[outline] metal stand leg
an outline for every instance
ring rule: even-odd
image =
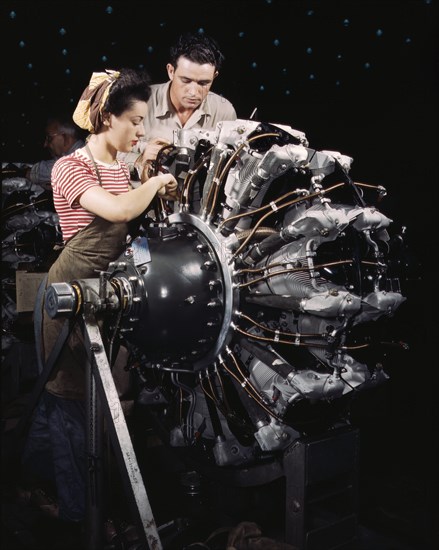
[[[284,469],[286,480],[286,517],[285,540],[300,550],[316,550],[355,549],[358,545],[358,529],[357,512],[359,437],[358,429],[340,428],[318,437],[304,437],[297,440],[284,452]]]
[[[108,428],[112,445],[128,497],[138,524],[150,550],[162,550],[161,543],[132,443],[104,347],[99,327],[93,314],[86,311],[83,315],[84,323],[84,337],[88,352],[93,375],[101,402]],[[95,525],[98,512],[90,505],[90,524]],[[89,493],[91,496],[95,487],[99,487],[99,483],[90,486]],[[99,456],[95,463],[99,465]],[[93,475],[88,479],[93,481]],[[97,494],[97,504],[100,498]],[[93,401],[93,396],[89,402]]]
[[[103,411],[97,390],[91,362],[89,361],[87,367],[87,381],[86,392],[87,396],[86,411],[87,411],[86,422],[87,457],[88,461],[87,476],[87,496],[86,519],[86,527],[85,531],[86,535],[85,546],[87,550],[101,550],[103,546],[103,513],[102,504],[105,498],[103,488],[103,443],[104,421]]]

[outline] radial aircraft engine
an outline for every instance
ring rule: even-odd
[[[380,348],[365,329],[393,316],[406,298],[402,295],[393,249],[392,222],[377,206],[386,194],[385,187],[352,181],[350,174],[353,159],[337,151],[312,149],[304,133],[284,125],[239,119],[218,124],[215,130],[175,130],[173,143],[162,148],[154,165],[155,172],[173,172],[178,182],[178,199],[169,202],[159,198],[133,228],[125,251],[97,278],[55,284],[48,288],[47,309],[52,316],[69,315],[91,304],[93,311],[103,316],[110,362],[121,342],[130,351],[129,367],[136,381],[138,404],[149,408],[172,447],[200,448],[218,467],[250,464],[281,452],[299,436],[331,428],[343,419],[351,396],[379,385],[388,379],[381,358],[374,353]]]

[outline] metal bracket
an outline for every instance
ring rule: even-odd
[[[91,386],[91,390],[97,391],[100,397],[104,415],[107,421],[111,442],[120,470],[126,491],[137,517],[137,522],[142,528],[142,532],[150,550],[162,550],[162,546],[133,446],[117,391],[113,378],[98,324],[93,313],[83,312],[84,326],[84,337],[89,356],[93,377],[96,384]],[[89,478],[89,482],[94,480]]]

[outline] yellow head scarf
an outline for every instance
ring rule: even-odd
[[[101,127],[103,122],[102,117],[102,110],[108,97],[109,92],[112,85],[120,76],[120,72],[112,70],[106,70],[105,72],[93,73],[88,86],[83,92],[75,110],[73,114],[73,120],[78,126],[92,133],[96,133]]]

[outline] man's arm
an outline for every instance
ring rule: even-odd
[[[51,183],[51,175],[52,169],[57,159],[50,159],[41,161],[35,164],[27,170],[26,174],[26,178],[30,180],[33,184],[38,184],[44,187],[50,187]]]

